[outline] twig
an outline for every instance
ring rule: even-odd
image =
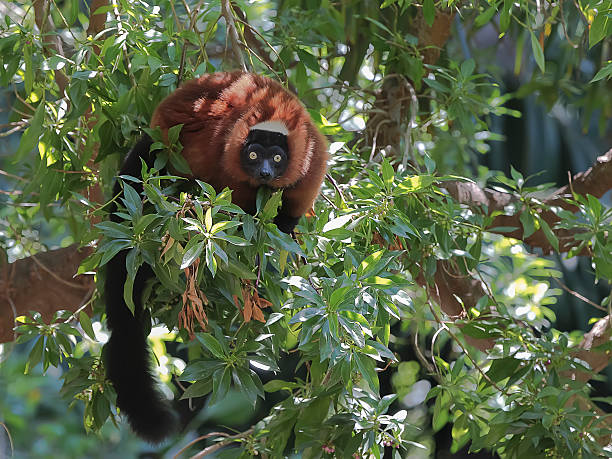
[[[560,0],[562,1],[559,1],[560,15],[560,19],[562,26],[563,32],[565,36],[566,39],[572,48],[576,49],[579,45],[577,43],[573,43],[571,39],[569,37],[567,31],[567,27],[564,16],[563,4],[564,0]]]
[[[387,123],[391,123],[391,119],[384,119],[377,123],[374,134],[373,139],[371,151],[369,159],[369,162],[372,162],[374,157],[377,144],[377,139],[379,130],[381,126]]]
[[[418,100],[414,88],[406,78],[402,78],[406,87],[408,88],[411,100],[410,107],[410,119],[404,135],[405,141],[405,149],[402,161],[403,170],[406,171],[407,168],[408,158],[411,157],[416,168],[417,165],[416,160],[413,156],[412,151],[412,141],[411,135],[412,127],[415,125],[418,112]]]
[[[4,429],[6,432],[9,442],[11,453],[9,457],[12,457],[14,452],[14,446],[12,437],[8,428],[4,422],[0,422],[0,424]]]
[[[337,208],[336,204],[331,201],[328,197],[323,194],[320,194],[321,197],[331,206],[336,209],[338,209]]]
[[[432,303],[428,303],[430,309],[436,321],[451,337],[459,346],[471,362],[474,367],[482,376],[486,381],[501,393],[507,396],[511,395],[506,391],[508,390],[503,389],[497,385],[497,383],[492,380],[477,363],[473,357],[469,353],[467,349],[455,334],[440,318],[431,304]],[[433,352],[432,357],[433,359]]]
[[[436,370],[432,364],[428,362],[426,357],[423,353],[421,349],[418,344],[418,327],[414,333],[414,338],[413,347],[418,359],[428,372],[430,374],[440,382],[441,382],[439,375]]]
[[[566,285],[558,279],[553,277],[554,281],[562,288],[570,294],[599,310],[606,312],[608,311],[607,309],[595,303],[577,292],[572,290]]]
[[[222,15],[224,18],[226,23],[227,33],[229,35],[233,52],[242,70],[246,72],[248,70],[243,56],[240,50],[239,37],[236,27],[233,13],[231,5],[229,0],[222,0],[221,3]]]
[[[180,455],[190,447],[200,441],[214,436],[218,436],[229,437],[229,434],[228,434],[224,432],[211,432],[211,433],[200,436],[190,442],[178,451],[173,457],[173,459],[177,459]]]
[[[184,1],[184,6],[190,18],[189,26],[188,31],[194,28],[199,12],[204,0],[200,0],[200,2],[196,6],[193,11],[190,11],[188,6]],[[183,77],[185,65],[187,45],[187,39],[183,44],[181,53],[181,57],[177,79],[177,87],[180,86]]]
[[[25,124],[21,124],[12,128],[7,131],[0,133],[0,137],[7,137],[12,134],[19,131],[24,128]]]
[[[27,181],[23,177],[17,176],[0,169],[0,175],[3,175],[16,180],[23,181]]]
[[[14,302],[11,297],[10,295],[6,295],[6,298],[11,308],[13,315],[13,321],[14,325],[17,320],[17,311]],[[15,329],[13,332],[13,341],[16,341],[17,335],[17,333]]]
[[[121,47],[125,62],[126,68],[128,74],[133,88],[137,86],[136,80],[131,68],[131,62],[129,59],[127,45],[127,40],[124,40]],[[124,31],[119,10],[117,4],[113,2],[113,13],[117,22],[117,35],[121,36],[128,33]]]
[[[266,64],[269,69],[278,76],[278,73],[273,68],[275,62],[271,60],[270,56],[263,51],[265,51],[257,39],[257,37],[266,44],[266,45],[274,54],[277,58],[277,63],[280,63],[283,69],[284,81],[288,84],[287,68],[276,50],[266,39],[261,33],[248,23],[245,13],[240,8],[236,7],[237,20],[244,26],[244,35],[245,41],[257,49],[261,57],[256,54],[255,55]]]
[[[92,296],[95,289],[95,284],[93,284],[89,289],[87,293],[84,296],[82,301],[82,305],[69,316],[64,322],[64,323],[68,323],[72,320],[76,318],[76,315],[86,308],[89,304],[90,305],[93,300]]]
[[[325,177],[327,178],[327,179],[332,185],[333,186],[340,197],[345,207],[348,207],[345,199],[342,192],[339,187],[335,180],[333,178],[328,172]]]
[[[201,458],[218,450],[230,444],[235,441],[249,436],[254,432],[254,428],[251,428],[246,431],[232,436],[229,436],[224,440],[214,445],[212,445],[206,448],[199,453],[191,457],[190,459],[197,459]],[[228,435],[221,433],[217,433],[217,435]]]
[[[83,290],[84,289],[90,290],[89,286],[70,282],[60,277],[48,268],[36,258],[36,255],[31,255],[31,257],[36,264],[42,269],[59,282],[70,287]]]

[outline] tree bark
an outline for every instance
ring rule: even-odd
[[[77,310],[90,298],[94,288],[94,280],[92,275],[75,275],[81,262],[94,250],[90,248],[79,249],[77,243],[68,247],[39,253],[34,256],[18,260],[13,263],[0,265],[0,328],[0,342],[6,342],[14,340],[13,329],[16,317],[36,311],[41,313],[45,321],[49,321],[57,310],[63,309],[73,311]]]

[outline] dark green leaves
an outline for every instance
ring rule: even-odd
[[[544,52],[542,46],[536,37],[535,33],[531,32],[530,34],[531,42],[531,46],[534,58],[541,72],[545,72],[545,61]]]
[[[18,149],[15,153],[14,160],[15,162],[20,161],[38,145],[39,139],[43,131],[43,123],[45,111],[45,103],[43,99],[39,104],[33,116],[29,122],[29,126],[23,133]]]
[[[436,10],[435,7],[434,0],[424,0],[423,5],[423,14],[426,22],[429,27],[432,27],[435,19]]]
[[[597,11],[589,27],[589,46],[590,48],[608,36],[612,34],[612,6],[609,1],[601,1],[597,7]]]

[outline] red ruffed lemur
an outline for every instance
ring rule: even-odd
[[[327,143],[296,96],[271,79],[251,73],[234,72],[209,74],[185,83],[162,101],[154,112],[150,126],[160,128],[164,137],[170,127],[183,123],[179,138],[183,148],[182,153],[192,172],[191,177],[210,183],[218,192],[227,186],[232,190],[232,202],[251,214],[255,211],[257,189],[262,186],[283,190],[282,203],[275,221],[281,231],[290,234],[300,218],[313,204],[326,173]],[[127,251],[123,250],[107,263],[105,288],[107,321],[111,334],[105,349],[106,372],[117,393],[117,405],[137,434],[150,442],[159,442],[176,429],[177,418],[169,402],[162,394],[152,373],[151,358],[147,343],[148,316],[144,312],[141,298],[145,281],[154,274],[148,265],[143,265],[136,274],[133,291],[134,315],[127,307],[123,294],[127,274],[126,263]],[[153,141],[146,135],[130,151],[119,174],[140,177],[142,158],[150,167],[155,159],[150,151]],[[110,220],[121,221],[113,206]],[[122,191],[118,181],[113,189],[116,196]],[[142,187],[134,186],[141,193]]]

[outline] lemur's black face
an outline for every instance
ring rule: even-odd
[[[256,129],[251,129],[241,152],[241,166],[249,175],[261,184],[266,184],[279,177],[284,173],[287,168],[288,162],[288,144],[286,135],[278,132]]]

